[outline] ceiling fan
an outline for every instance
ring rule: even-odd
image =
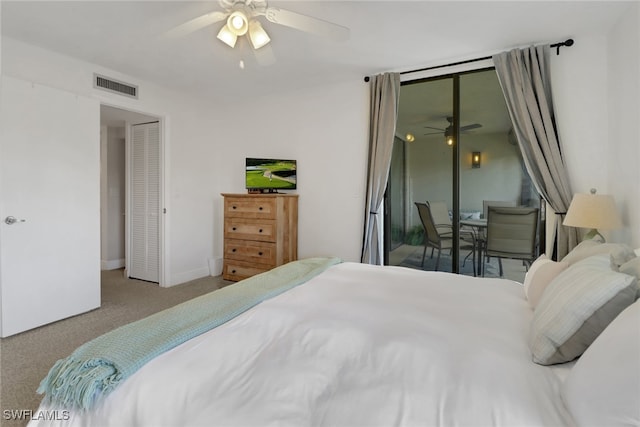
[[[443,129],[430,126],[424,126],[425,128],[434,129],[439,132],[432,132],[426,133],[423,135],[427,135],[438,134],[444,132],[445,139],[448,145],[453,145],[453,116],[449,116],[445,119],[450,123],[447,127]],[[460,126],[460,132],[464,132],[470,130],[482,127],[482,125],[478,123],[473,123],[475,124],[471,124],[464,126]]]
[[[205,27],[224,20],[226,21],[217,34],[217,38],[229,46],[233,48],[239,37],[247,35],[254,49],[259,49],[270,42],[270,38],[257,17],[263,16],[270,22],[303,31],[316,34],[337,41],[343,41],[348,39],[350,35],[349,28],[327,21],[280,8],[267,6],[267,0],[218,0],[223,11],[214,11],[186,22],[170,30],[166,35],[170,37],[181,37]]]

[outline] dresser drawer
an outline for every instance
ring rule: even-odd
[[[238,281],[270,270],[273,267],[262,266],[252,263],[225,259],[223,270],[223,279],[234,281]]]
[[[255,198],[225,197],[224,205],[225,207],[225,218],[229,217],[252,218],[257,219],[261,218],[268,219],[276,219],[277,207],[275,198],[263,198],[259,197]]]
[[[224,257],[223,272],[224,279],[235,281],[244,279],[297,259],[297,246],[298,196],[294,194],[237,194],[223,193],[224,201],[224,217],[223,234],[224,240],[223,253]]]
[[[271,268],[276,266],[276,262],[277,248],[276,243],[244,240],[226,239],[224,247],[224,259],[235,260],[242,260],[259,264],[263,264]]]
[[[270,242],[276,242],[277,230],[276,222],[273,220],[247,219],[230,217],[232,218],[225,218],[224,238],[227,239],[252,240]]]

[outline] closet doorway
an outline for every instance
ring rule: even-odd
[[[163,284],[162,243],[162,184],[163,180],[162,155],[162,130],[161,121],[156,117],[111,106],[101,105],[101,265],[103,270],[124,268],[124,274],[128,277]]]
[[[487,231],[462,224],[472,219],[485,220],[484,206],[489,202],[497,201],[515,205],[540,207],[540,199],[526,171],[519,148],[511,130],[511,122],[494,68],[476,70],[425,79],[403,82],[400,91],[398,121],[385,204],[386,225],[385,238],[386,263],[420,269],[444,271],[472,275],[483,267],[487,276],[498,274],[492,260],[478,259],[473,263],[473,239]],[[432,245],[425,246],[425,226],[418,207],[420,203],[429,204],[432,224],[448,238],[440,251]],[[517,279],[521,279],[526,271],[522,265],[516,265]]]

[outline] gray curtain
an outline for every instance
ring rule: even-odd
[[[577,244],[577,232],[575,228],[562,226],[563,220],[572,198],[572,193],[563,159],[555,122],[552,100],[549,67],[549,45],[512,50],[495,55],[493,59],[500,84],[502,88],[510,115],[527,170],[542,197],[556,214],[555,228],[555,259],[560,259]]]
[[[400,83],[400,73],[386,73],[372,77],[370,84],[370,123],[366,202],[364,216],[364,230],[361,262],[370,264],[383,265],[383,244],[381,231],[383,222],[381,207],[388,179],[398,111]]]

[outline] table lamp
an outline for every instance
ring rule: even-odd
[[[609,195],[596,195],[596,189],[591,188],[590,194],[578,193],[574,195],[562,225],[590,229],[585,236],[583,240],[587,240],[594,239],[597,235],[604,242],[604,237],[598,231],[598,229],[616,229],[622,227],[622,223],[618,214],[613,197]]]

